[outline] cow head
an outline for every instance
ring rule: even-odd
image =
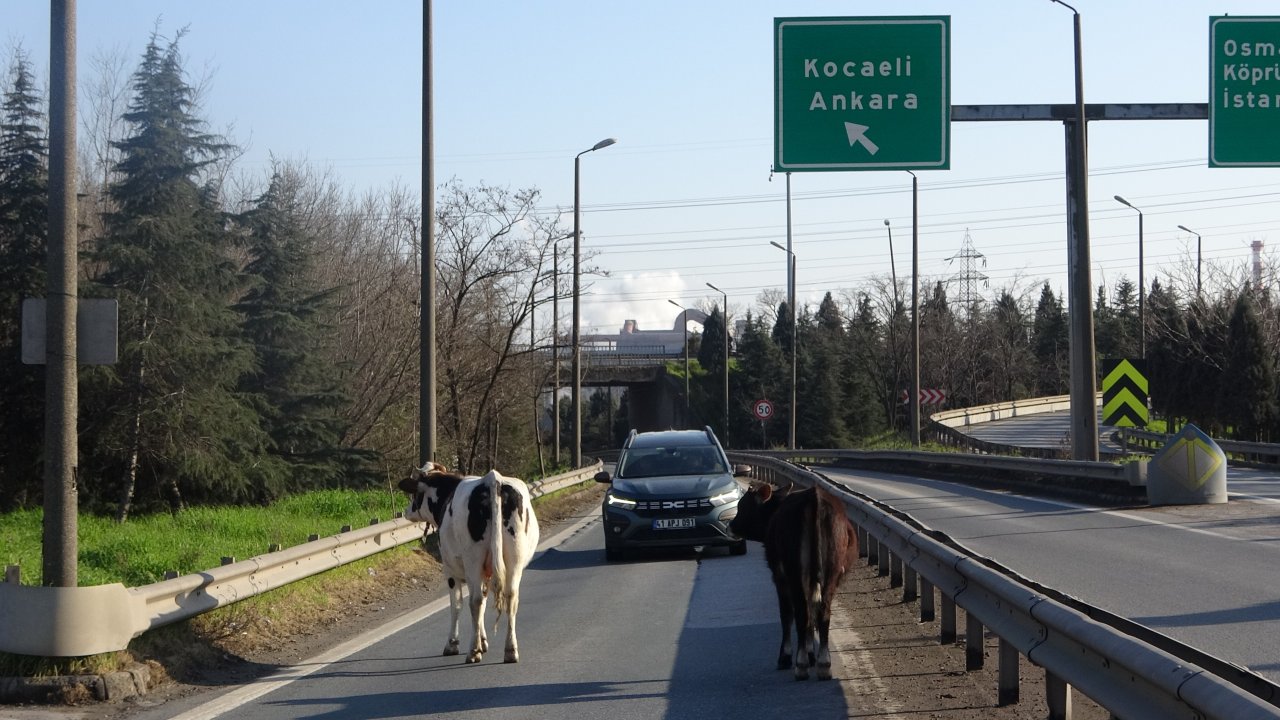
[[[427,532],[438,529],[443,518],[445,510],[459,483],[463,480],[462,476],[450,472],[441,464],[429,461],[423,467],[415,469],[410,476],[400,481],[398,487],[409,496],[410,503],[405,512],[405,518],[414,522],[424,522],[428,524]]]
[[[790,489],[776,490],[769,484],[759,484],[751,487],[738,502],[736,516],[729,524],[730,530],[740,538],[763,542],[769,521]]]

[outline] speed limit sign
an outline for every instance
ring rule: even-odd
[[[766,399],[760,399],[755,402],[753,406],[753,413],[756,418],[762,421],[768,420],[772,417],[774,410],[772,403]]]

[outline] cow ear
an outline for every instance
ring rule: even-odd
[[[408,478],[404,478],[399,482],[398,487],[402,491],[411,495],[417,493],[419,489],[419,480],[415,477]]]
[[[771,498],[773,491],[773,487],[768,484],[762,484],[758,490],[758,494],[761,501],[766,502]]]

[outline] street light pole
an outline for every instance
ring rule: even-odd
[[[1201,297],[1202,283],[1201,285],[1202,252],[1201,235],[1183,225],[1178,225],[1178,228],[1196,236],[1197,238],[1197,283],[1196,290],[1197,298]]]
[[[618,142],[613,138],[607,138],[600,141],[590,148],[577,154],[574,163],[574,208],[572,306],[572,381],[571,397],[574,416],[574,444],[572,457],[574,470],[582,466],[581,442],[582,438],[581,375],[580,320],[580,248],[581,242],[580,219],[580,158],[584,154],[610,146]]]
[[[790,423],[788,441],[788,448],[792,450],[796,449],[796,421],[797,409],[796,405],[797,391],[797,356],[798,334],[795,292],[796,278],[796,256],[790,248],[784,247],[776,242],[770,240],[770,244],[786,252],[788,256],[788,277],[789,295],[788,300],[791,316],[791,383],[790,406]],[[788,227],[790,230],[789,212],[788,214]]]
[[[723,297],[722,307],[723,343],[723,360],[724,364],[723,371],[723,382],[724,418],[723,441],[724,445],[729,445],[729,340],[727,310],[727,293],[707,281],[706,285],[713,290],[721,293]]]
[[[1115,195],[1114,199],[1124,205],[1138,212],[1138,249],[1139,253],[1138,276],[1139,283],[1138,302],[1138,311],[1140,330],[1140,358],[1145,359],[1145,322],[1144,299],[1145,292],[1144,277],[1144,247],[1143,214],[1141,210],[1119,195]]]
[[[1074,7],[1060,0],[1051,0],[1073,11],[1075,99],[1076,111],[1074,121],[1064,122],[1067,152],[1068,264],[1071,376],[1071,428],[1072,458],[1076,460],[1098,461],[1099,447],[1096,395],[1096,362],[1090,280],[1090,241],[1088,201],[1087,119],[1084,98],[1081,17]]]
[[[918,299],[919,281],[918,260],[918,179],[914,172],[907,171],[912,177],[912,357],[912,372],[910,388],[911,400],[910,436],[913,447],[919,447],[921,440],[920,393],[920,345]]]
[[[684,394],[684,412],[683,423],[686,427],[690,424],[689,420],[690,412],[690,401],[689,394],[690,390],[689,379],[689,358],[688,321],[687,310],[681,305],[670,299],[667,301],[681,310],[682,327],[684,332],[683,340],[684,354],[684,379],[685,383]]]
[[[559,241],[555,241],[553,245],[553,300],[552,355],[554,382],[554,387],[552,399],[552,420],[554,441],[553,450],[554,466],[559,469],[561,455],[561,427],[559,407],[560,378],[558,301],[559,293],[558,277],[559,273],[559,255],[558,251]]]
[[[884,224],[888,233],[888,238],[891,267],[891,279],[893,286],[893,293],[895,305],[894,314],[895,316],[898,308],[897,306],[900,302],[898,288],[896,280],[896,268],[893,249],[892,238],[892,232],[889,219],[885,219]]]

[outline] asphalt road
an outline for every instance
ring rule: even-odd
[[[491,650],[479,665],[464,665],[461,656],[441,657],[449,613],[426,610],[318,658],[269,678],[211,697],[176,702],[133,717],[146,720],[233,717],[242,720],[433,717],[438,718],[592,718],[701,719],[715,717],[781,718],[846,716],[840,682],[795,682],[790,673],[773,669],[779,637],[775,595],[757,544],[745,556],[731,557],[721,549],[703,559],[689,552],[606,565],[599,519],[594,517],[547,541],[524,576],[519,621],[521,663],[504,665],[501,650],[505,630],[491,634]],[[463,629],[464,652],[470,635]]]
[[[1228,504],[1114,510],[988,491],[940,481],[867,472],[824,469],[828,477],[909,513],[930,527],[1032,579],[1129,618],[1230,661],[1244,665],[1274,681],[1280,681],[1280,582],[1274,570],[1280,563],[1280,504],[1272,500],[1234,500]],[[1273,479],[1251,480],[1256,492],[1273,492]]]

